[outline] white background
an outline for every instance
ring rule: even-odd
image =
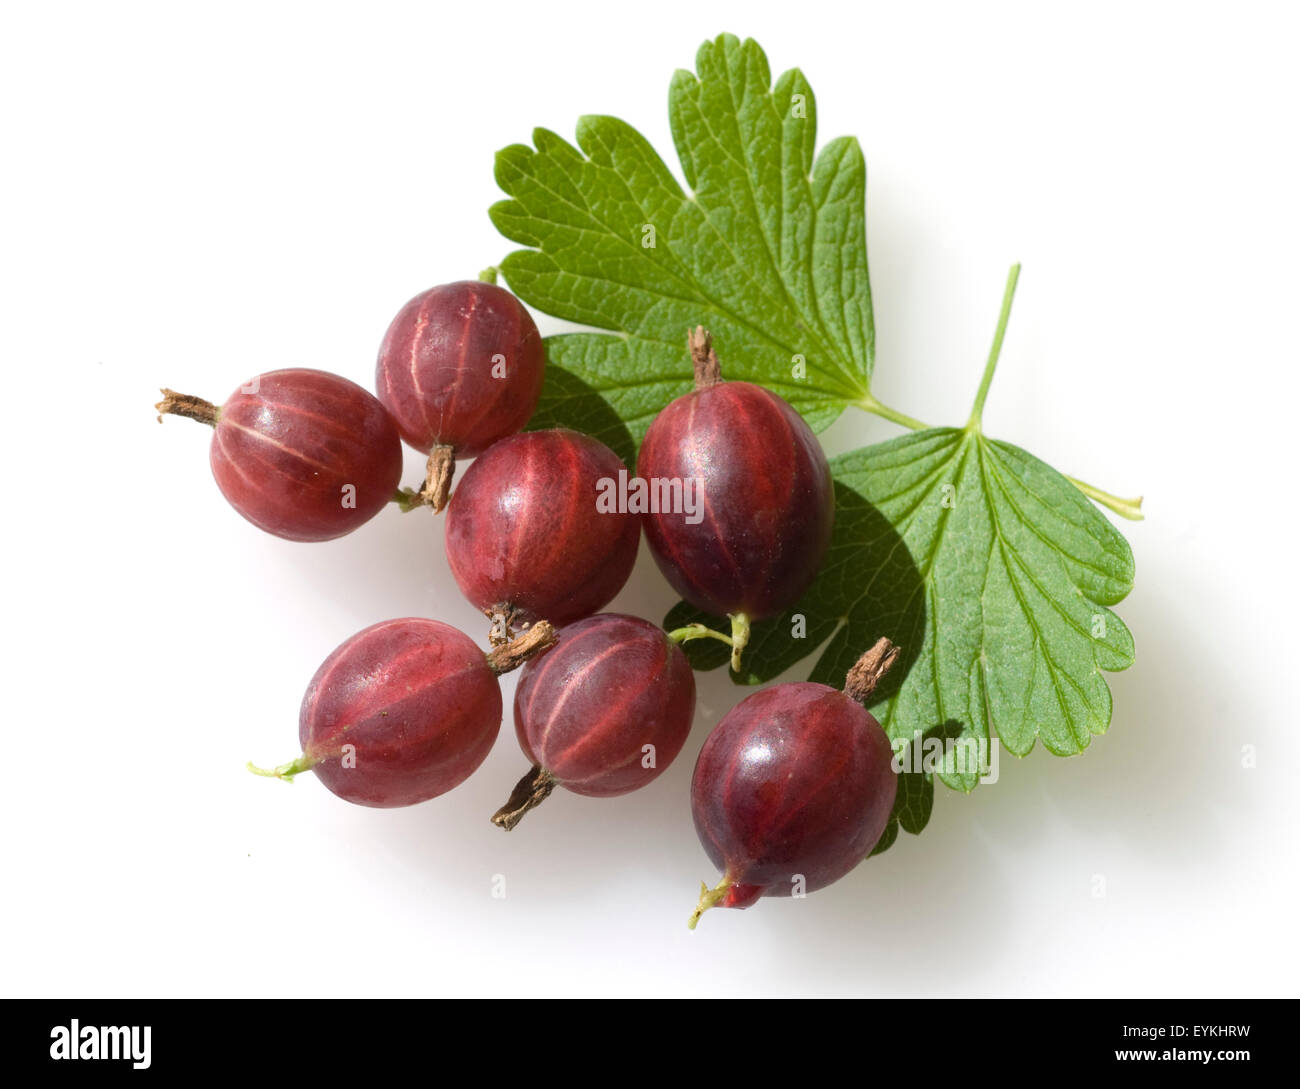
[[[1256,5],[723,4],[8,4],[0,21],[0,357],[5,369],[4,751],[0,990],[10,995],[1059,995],[1296,993],[1295,517],[1298,201],[1294,9]],[[207,471],[207,431],[179,418],[158,427],[150,407],[161,384],[221,400],[251,374],[293,364],[329,369],[369,385],[379,337],[402,302],[432,283],[471,276],[512,249],[489,224],[493,152],[544,125],[569,136],[581,112],[615,113],[637,125],[672,163],[666,85],[704,39],[725,29],[763,42],[775,73],[798,64],[817,90],[821,139],[857,134],[869,161],[868,232],[879,342],[877,395],[934,423],[962,423],[980,375],[1009,263],[1024,261],[1020,288],[985,427],[1102,488],[1146,496],[1147,522],[1125,526],[1137,560],[1136,590],[1119,610],[1136,635],[1137,666],[1113,678],[1114,724],[1081,758],[1003,759],[1001,782],[963,798],[941,787],[930,826],[822,893],[684,924],[702,879],[716,879],[691,829],[686,787],[702,737],[739,695],[720,674],[701,676],[701,711],[686,753],[652,788],[614,801],[557,794],[509,836],[486,820],[524,768],[508,721],[486,766],[453,794],[402,812],[348,807],[308,776],[291,787],[247,775],[242,766],[295,756],[298,699],[321,658],[356,629],[388,617],[426,613],[477,634],[481,623],[450,580],[435,520],[390,510],[340,542],[303,547],[260,534],[227,508]],[[614,606],[657,618],[673,599],[643,550],[636,575]],[[892,424],[852,413],[825,435],[832,453],[896,434]],[[506,875],[507,898],[490,897],[493,874]]]

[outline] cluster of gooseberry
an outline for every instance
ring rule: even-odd
[[[681,642],[710,636],[728,644],[738,670],[751,623],[790,607],[811,583],[829,547],[834,511],[830,470],[817,438],[782,398],[752,383],[723,380],[710,337],[699,327],[687,334],[696,388],[670,403],[649,426],[636,464],[639,481],[692,482],[700,506],[696,518],[666,502],[642,511],[597,502],[602,486],[626,471],[617,455],[594,438],[569,429],[524,431],[540,398],[545,366],[543,339],[521,301],[491,281],[463,281],[426,290],[402,307],[382,340],[376,370],[376,396],[345,378],[311,369],[278,370],[255,377],[220,405],[165,389],[157,410],[212,425],[210,463],[219,488],[239,514],[267,532],[296,541],[325,541],[349,533],[388,505],[446,511],[444,530],[448,563],[461,592],[492,621],[485,652],[466,634],[437,620],[407,617],[369,626],[332,651],[311,679],[300,709],[298,758],[261,774],[287,779],[308,770],[344,801],[380,808],[417,804],[452,790],[481,765],[499,734],[503,710],[498,675],[522,665],[513,708],[518,741],[531,767],[492,821],[510,830],[558,785],[581,796],[612,797],[643,787],[661,773],[685,747],[695,709],[695,682]],[[690,925],[709,906],[747,907],[760,897],[812,891],[838,879],[869,854],[888,822],[897,789],[888,739],[863,705],[898,652],[883,639],[851,670],[843,692],[810,682],[773,686],[742,701],[717,725],[700,752],[690,791],[697,832],[723,880],[703,893]],[[680,596],[707,613],[730,618],[730,633],[695,624],[670,632],[635,616],[602,612],[631,574],[643,529],[657,565]],[[429,457],[420,488],[401,489],[402,440]],[[475,459],[452,492],[456,459]]]

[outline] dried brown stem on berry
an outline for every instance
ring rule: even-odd
[[[713,349],[711,334],[700,325],[694,329],[688,332],[688,345],[692,359],[695,377],[695,389],[701,390],[722,382],[719,360]]]
[[[543,652],[556,642],[554,627],[548,621],[538,621],[529,628],[507,642],[497,646],[486,655],[488,666],[498,675],[512,671]]]
[[[882,636],[873,647],[861,656],[848,672],[843,692],[857,702],[865,704],[869,703],[880,681],[896,661],[901,649]]]
[[[421,501],[432,507],[435,513],[439,513],[446,507],[455,472],[455,456],[454,447],[447,445],[435,445],[432,449],[427,462],[426,480],[418,495]]]
[[[158,413],[158,420],[161,424],[163,415],[170,414],[189,418],[216,427],[220,414],[219,407],[204,399],[179,393],[167,388],[162,388],[163,400],[154,405]]]
[[[550,773],[535,765],[517,784],[506,804],[491,817],[492,823],[508,831],[514,828],[527,812],[541,804],[554,788],[554,780]]]

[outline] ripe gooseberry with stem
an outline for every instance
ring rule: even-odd
[[[467,635],[441,621],[405,617],[370,626],[341,644],[320,666],[306,690],[300,710],[299,733],[302,755],[272,770],[247,765],[255,773],[291,781],[295,775],[310,770],[336,795],[358,805],[388,808],[416,804],[442,794],[464,781],[484,761],[500,730],[503,701],[497,677],[551,646],[555,632],[543,622],[511,642],[486,654]]]
[[[417,500],[440,511],[445,507],[457,458],[475,457],[498,440],[523,429],[536,408],[543,382],[545,358],[541,335],[525,307],[512,293],[494,283],[481,280],[450,283],[424,291],[406,303],[392,321],[381,344],[376,367],[376,391],[409,445],[430,456],[424,488],[408,497],[408,506]]]
[[[244,518],[275,536],[297,541],[324,541],[342,536],[366,522],[394,498],[403,466],[399,434],[387,411],[371,393],[345,378],[319,370],[296,368],[266,372],[243,385],[221,406],[164,388],[156,411],[190,418],[214,427],[210,451],[210,468],[223,495]]]
[[[494,620],[495,635],[543,618],[558,627],[600,610],[620,591],[631,573],[639,543],[640,521],[638,515],[597,507],[603,481],[613,481],[625,467],[618,457],[598,440],[570,429],[556,429],[513,434],[494,444],[469,467],[450,502],[445,528],[446,555],[452,573],[465,598]]]
[[[773,617],[796,601],[813,580],[829,547],[834,519],[834,493],[829,466],[817,438],[799,414],[778,395],[747,381],[723,381],[710,335],[699,326],[687,336],[695,373],[695,390],[674,400],[652,421],[640,449],[637,474],[645,480],[695,480],[703,517],[692,522],[685,510],[661,510],[644,515],[647,543],[660,570],[685,601],[708,613],[731,617],[732,635],[713,634],[732,645],[732,668],[738,672],[751,621]]]
[[[515,788],[509,800],[492,818],[493,823],[509,831],[558,785],[581,796],[611,797],[644,787],[664,771],[680,752],[690,731],[695,705],[695,684],[692,668],[677,643],[659,627],[634,616],[606,613],[587,617],[557,631],[556,646],[543,657],[529,662],[521,671],[514,703],[515,728],[523,753],[534,765]]]
[[[702,846],[724,877],[712,890],[703,885],[700,901],[688,924],[693,929],[704,911],[713,906],[746,908],[762,897],[814,891],[837,881],[867,857],[889,822],[898,788],[892,748],[885,732],[863,706],[900,651],[883,638],[850,669],[843,692],[822,684],[799,682],[772,686],[741,701],[722,719],[703,745],[692,779],[691,796],[694,821]]]

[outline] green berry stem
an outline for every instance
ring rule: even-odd
[[[739,673],[741,669],[741,654],[749,642],[751,622],[745,613],[729,614],[731,625],[731,634],[727,634],[710,628],[701,623],[692,623],[666,633],[669,639],[679,644],[698,638],[713,638],[732,648],[730,664],[733,671]]]
[[[717,905],[731,889],[732,883],[730,879],[724,876],[722,880],[711,889],[705,883],[701,882],[701,893],[699,901],[688,921],[688,929],[693,931],[696,927],[702,914],[707,910]]]
[[[292,782],[295,775],[309,770],[320,761],[316,759],[303,754],[294,760],[271,769],[262,768],[249,761],[246,768],[255,775],[276,778],[286,782]]]
[[[730,635],[712,629],[701,623],[692,623],[667,633],[667,637],[674,642],[679,644],[700,638],[714,638],[730,647],[734,644]]]
[[[740,613],[730,614],[731,626],[731,644],[732,648],[731,661],[732,672],[741,673],[741,655],[748,643],[750,635],[750,621],[747,615],[742,612]]]

